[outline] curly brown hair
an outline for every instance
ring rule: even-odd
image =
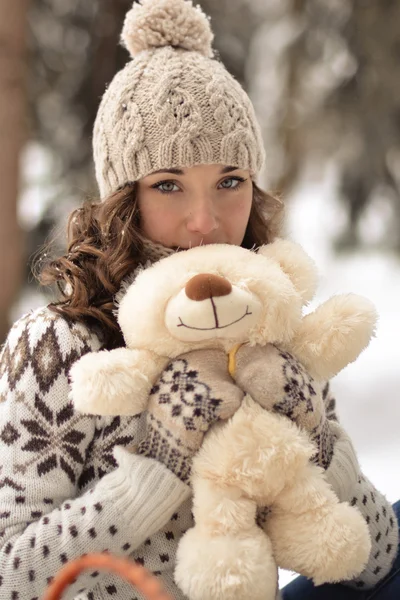
[[[87,202],[80,208],[73,211],[68,219],[67,234],[68,245],[67,253],[46,263],[36,275],[42,285],[56,284],[59,292],[59,299],[49,305],[50,309],[71,320],[83,322],[90,327],[96,326],[101,331],[105,347],[110,349],[124,345],[123,337],[114,314],[115,308],[114,297],[120,288],[122,280],[132,273],[144,259],[144,246],[140,226],[140,216],[137,199],[137,187],[135,183],[128,183],[101,202]],[[273,241],[281,229],[283,214],[283,201],[263,191],[253,182],[253,202],[249,220],[242,246],[251,249]]]

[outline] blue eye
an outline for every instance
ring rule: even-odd
[[[180,189],[178,187],[173,181],[165,181],[159,182],[150,187],[156,189],[162,193],[167,194],[173,193]],[[176,189],[173,188],[175,187]]]
[[[221,185],[223,189],[233,190],[239,188],[241,184],[241,183],[245,181],[245,179],[240,177],[230,177],[221,182],[220,186]],[[224,185],[226,184],[231,184],[229,185]]]

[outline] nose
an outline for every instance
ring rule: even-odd
[[[196,301],[200,301],[214,297],[226,296],[231,292],[232,286],[228,279],[214,274],[202,273],[191,278],[187,283],[185,287],[185,292],[188,298]]]
[[[218,228],[218,222],[212,202],[203,199],[203,200],[196,203],[192,206],[186,224],[188,231],[194,233],[199,233],[202,235],[208,235]]]

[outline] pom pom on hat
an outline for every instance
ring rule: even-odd
[[[122,42],[133,57],[143,50],[166,46],[172,46],[198,52],[209,58],[213,57],[212,43],[213,35],[208,18],[202,11],[199,6],[194,7],[190,0],[141,0],[141,4],[135,3],[126,16],[121,37]]]

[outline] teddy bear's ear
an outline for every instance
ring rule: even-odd
[[[289,240],[277,239],[274,242],[260,247],[257,253],[278,263],[283,271],[290,279],[303,300],[304,304],[310,301],[313,297],[317,288],[318,280],[318,274],[315,262],[307,255],[300,245]]]

